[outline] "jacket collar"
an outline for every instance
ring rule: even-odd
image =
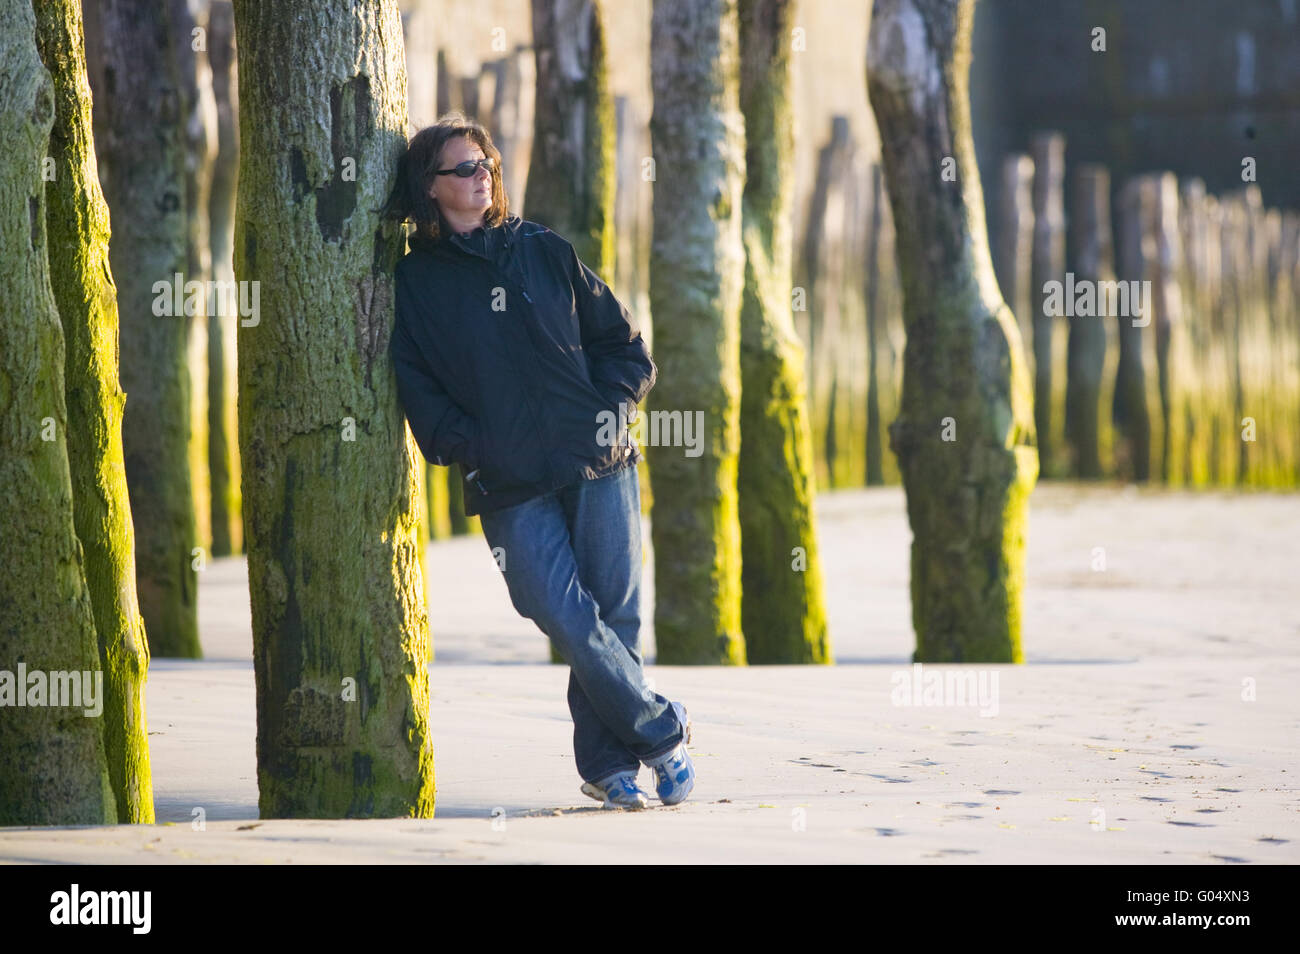
[[[445,234],[434,241],[419,233],[412,234],[408,240],[411,251],[426,251],[439,256],[463,254],[474,255],[489,261],[495,261],[503,249],[507,249],[513,244],[523,222],[519,215],[511,213],[500,225],[485,227],[481,226],[468,233],[457,233]]]

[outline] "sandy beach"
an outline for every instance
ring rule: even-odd
[[[1050,484],[1036,489],[1030,516],[1022,666],[922,667],[926,674],[962,667],[995,696],[962,704],[899,704],[900,687],[925,677],[912,669],[907,570],[909,536],[901,488],[836,491],[818,497],[817,518],[826,576],[834,666],[647,667],[659,691],[686,704],[693,720],[697,787],[686,803],[639,812],[608,811],[579,792],[565,694],[567,667],[548,665],[545,638],[513,608],[481,536],[434,543],[427,554],[435,658],[430,668],[438,802],[435,819],[258,820],[252,642],[243,559],[213,560],[199,576],[204,661],[154,660],[147,690],[157,825],[0,830],[0,861],[21,863],[752,862],[1175,864],[1295,863],[1300,857],[1297,741],[1300,737],[1300,606],[1293,575],[1300,553],[1300,496],[1175,492]],[[653,661],[653,554],[646,562],[644,656]]]

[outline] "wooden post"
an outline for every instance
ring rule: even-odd
[[[1020,623],[1028,499],[1038,472],[1029,378],[1018,329],[994,279],[980,181],[971,134],[968,81],[974,0],[876,0],[867,49],[867,88],[880,133],[883,164],[896,227],[907,336],[902,408],[889,433],[903,473],[911,532],[911,590],[916,662],[1022,662]]]
[[[807,316],[803,338],[808,342],[810,407],[814,446],[822,448],[824,459],[824,475],[820,469],[815,476],[822,486],[836,486],[836,421],[834,416],[835,364],[843,321],[846,270],[844,237],[847,233],[849,195],[846,190],[855,145],[851,136],[847,116],[833,116],[830,140],[819,152],[805,235],[803,254]]]
[[[197,624],[196,518],[190,461],[191,376],[187,350],[191,317],[173,303],[183,290],[159,296],[154,285],[162,280],[172,285],[189,267],[187,252],[186,130],[175,35],[165,29],[171,0],[152,0],[148,3],[106,0],[98,5],[102,33],[86,42],[100,47],[108,89],[94,99],[104,135],[95,134],[111,225],[110,262],[118,292],[121,386],[128,396],[123,421],[125,463],[136,538],[137,587],[152,657],[202,657]],[[160,297],[172,300],[162,314],[155,313]]]
[[[47,246],[47,184],[42,177],[56,114],[56,97],[68,94],[68,72],[61,69],[57,89],[38,53],[32,4],[4,1],[0,6],[0,126],[6,150],[0,157],[0,293],[5,304],[0,316],[0,523],[7,566],[0,576],[0,665],[5,669],[5,705],[0,720],[0,826],[107,825],[139,819],[119,816],[106,760],[103,717],[121,723],[122,712],[104,709],[104,677],[82,547],[74,522],[74,489],[67,444],[91,422],[70,423],[65,384],[65,338],[51,284]],[[100,202],[101,240],[83,250],[103,263],[103,216]],[[54,168],[67,178],[72,172],[62,154]],[[108,404],[120,408],[119,390],[109,385]],[[77,113],[84,130],[88,100],[85,96]],[[83,678],[101,708],[82,693]],[[68,385],[86,385],[83,374],[68,380]],[[55,11],[40,3],[43,20]],[[62,18],[65,31],[76,4]],[[82,347],[67,357],[88,356]],[[112,495],[121,500],[121,480]],[[80,410],[75,394],[70,409]]]
[[[1206,196],[1204,181],[1195,178],[1182,182],[1180,190],[1180,229],[1183,252],[1182,284],[1183,326],[1188,349],[1190,381],[1195,384],[1187,389],[1185,403],[1186,455],[1182,480],[1187,486],[1202,487],[1208,483],[1209,467],[1213,452],[1211,416],[1212,402],[1222,398],[1214,393],[1215,382],[1208,359],[1211,349],[1217,347],[1210,334],[1211,312],[1217,281],[1212,280],[1207,204],[1213,200]],[[1212,261],[1217,270],[1217,256]]]
[[[741,0],[739,23],[741,59],[740,103],[746,130],[746,180],[742,200],[745,277],[741,311],[740,369],[742,378],[740,418],[741,442],[737,481],[742,552],[742,626],[750,664],[834,663],[825,612],[823,573],[812,509],[816,490],[806,396],[804,353],[793,326],[791,307],[791,218],[794,150],[790,42],[794,13],[793,0]]]
[[[218,119],[205,43],[202,50],[195,50],[195,31],[207,31],[206,4],[192,4],[187,0],[169,0],[169,36],[178,67],[180,104],[185,144],[185,182],[186,282],[193,280],[206,284],[212,277],[208,214],[214,161],[217,154]],[[189,429],[188,452],[197,547],[202,548],[204,561],[212,551],[212,513],[208,423],[209,380],[208,301],[205,296],[203,312],[182,319],[187,326],[187,360],[190,378]]]
[[[243,531],[238,442],[237,395],[237,308],[225,307],[220,295],[208,318],[208,453],[211,493],[212,556],[226,556],[243,552]],[[213,281],[233,284],[233,248],[236,180],[238,165],[238,120],[233,11],[229,0],[218,0],[210,5],[208,54],[212,70],[213,95],[217,111],[217,149],[208,208]]]
[[[1227,399],[1224,403],[1224,412],[1217,417],[1220,456],[1217,462],[1216,482],[1223,486],[1236,486],[1243,480],[1245,455],[1242,439],[1243,399],[1241,373],[1240,334],[1246,294],[1244,273],[1245,201],[1242,193],[1238,191],[1221,196],[1219,207],[1221,213],[1219,235],[1222,300],[1215,327],[1215,337],[1218,343],[1218,361]]]
[[[1300,263],[1300,213],[1286,210],[1281,212],[1275,263],[1272,268],[1274,286],[1273,295],[1274,373],[1282,391],[1279,400],[1285,420],[1283,431],[1287,436],[1287,452],[1280,463],[1279,484],[1292,487],[1300,485],[1300,371],[1300,305],[1297,301],[1300,289],[1297,267]]]
[[[1113,407],[1113,418],[1116,431],[1115,455],[1117,475],[1124,480],[1144,482],[1150,478],[1151,443],[1151,419],[1147,396],[1148,363],[1144,351],[1144,332],[1151,315],[1142,308],[1141,284],[1149,278],[1148,260],[1143,248],[1145,230],[1151,206],[1151,188],[1141,176],[1128,179],[1120,193],[1118,241],[1118,278],[1129,290],[1127,305],[1117,317],[1120,344]]]
[[[1176,176],[1171,171],[1153,175],[1152,233],[1154,241],[1151,277],[1152,285],[1153,327],[1155,334],[1159,404],[1161,411],[1160,447],[1160,477],[1169,486],[1182,486],[1183,459],[1186,449],[1186,431],[1184,409],[1184,392],[1192,375],[1188,365],[1187,342],[1182,320],[1181,290],[1177,274],[1183,260],[1178,229],[1178,192]]]
[[[399,227],[379,217],[407,140],[407,92],[396,0],[234,0],[241,104],[244,112],[238,185],[235,270],[238,280],[260,283],[260,321],[239,331],[240,444],[244,462],[248,566],[257,703],[259,817],[433,817],[435,794],[433,752],[428,723],[428,621],[417,551],[420,456],[398,402],[388,344],[394,321],[394,269],[405,247]]]
[[[656,323],[655,358],[660,370],[657,385],[648,398],[647,414],[699,414],[705,423],[698,455],[687,458],[682,447],[648,446],[656,502],[652,525],[656,581],[655,622],[659,664],[745,664],[746,656],[741,624],[741,579],[737,476],[739,448],[740,312],[744,271],[744,249],[741,232],[745,133],[739,106],[738,23],[735,0],[654,0],[651,22],[651,76],[654,100],[651,128],[656,176],[649,292]]]
[[[1065,434],[1071,460],[1070,474],[1083,479],[1099,479],[1103,474],[1101,451],[1101,407],[1104,372],[1109,343],[1115,339],[1114,326],[1101,305],[1100,296],[1096,296],[1098,306],[1091,315],[1074,315],[1068,319],[1067,366],[1065,421]],[[1110,177],[1107,168],[1099,165],[1080,165],[1074,173],[1070,230],[1073,273],[1076,283],[1089,282],[1099,289],[1114,281],[1110,202]]]
[[[1244,288],[1238,336],[1242,402],[1241,415],[1238,421],[1241,440],[1240,484],[1261,487],[1270,486],[1270,458],[1279,443],[1286,440],[1281,421],[1273,405],[1273,387],[1268,306],[1268,245],[1264,210],[1259,186],[1251,184],[1244,189],[1245,236],[1242,259]]]
[[[44,747],[51,744],[77,757],[78,721],[102,725],[108,771],[116,801],[118,822],[151,824],[155,821],[145,701],[150,650],[136,595],[135,544],[124,462],[121,415],[127,397],[119,386],[117,298],[108,258],[110,222],[99,181],[91,117],[91,95],[83,57],[84,41],[80,4],[75,0],[47,0],[36,6],[36,45],[53,82],[54,122],[40,160],[51,165],[49,177],[43,177],[49,281],[63,330],[63,389],[66,407],[66,447],[71,489],[71,508],[93,614],[103,680],[100,717],[88,720],[74,712],[71,726],[61,719],[37,724],[55,737],[28,741],[23,755],[0,753],[0,763],[20,788],[32,783],[34,793],[55,803],[71,793],[60,778],[58,792],[40,789],[45,767],[28,775],[21,766],[28,756],[58,766],[61,758]],[[7,608],[0,610],[0,630],[39,644],[38,652],[67,647],[73,626],[62,634],[43,627],[31,604],[37,588],[50,599],[66,599],[70,593],[48,578],[31,583],[52,568],[35,559],[10,514],[0,510],[0,526],[12,548],[6,572],[19,598],[15,603],[0,587],[0,601],[18,609],[19,622],[5,624]],[[30,469],[31,409],[40,406],[37,396],[13,384],[12,368],[0,362],[0,379],[15,387],[23,424],[17,446],[0,444],[0,456],[14,459],[23,474],[43,473],[54,491],[50,472]],[[0,476],[5,499],[24,513],[19,521],[44,516],[28,488],[13,488]],[[41,303],[37,294],[9,312],[18,325],[44,325],[28,306]],[[12,338],[0,328],[0,341],[20,351],[10,359],[37,358],[32,339]],[[54,434],[42,433],[35,464],[50,463]],[[59,548],[59,533],[41,528],[42,544]],[[28,252],[5,243],[5,255],[20,263]],[[0,430],[12,424],[0,395]],[[60,809],[54,803],[42,808],[43,818],[53,818]],[[0,719],[23,722],[18,711],[5,710]],[[6,801],[0,784],[0,816],[13,809]],[[22,647],[28,667],[34,667],[29,643]],[[0,658],[15,658],[6,652],[5,637],[0,635]],[[36,341],[37,349],[51,341],[43,333]],[[49,392],[40,396],[54,408]],[[5,301],[24,300],[8,294]]]
[[[1003,159],[999,209],[999,242],[995,252],[995,265],[1000,286],[1005,299],[1015,315],[1023,340],[1031,342],[1033,335],[1033,317],[1039,297],[1032,294],[1032,260],[1035,232],[1033,200],[1034,160],[1025,154],[1012,154]]]
[[[867,364],[868,368],[867,391],[865,457],[865,483],[870,486],[883,484],[883,452],[880,419],[880,359],[883,316],[882,312],[881,265],[881,250],[884,226],[882,207],[888,202],[884,191],[883,172],[878,163],[872,163],[870,169],[870,215],[866,241],[865,283],[864,294],[868,341]]]
[[[1058,445],[1057,431],[1062,421],[1057,391],[1061,390],[1053,372],[1060,346],[1054,333],[1061,315],[1048,311],[1047,286],[1049,282],[1063,282],[1065,277],[1064,164],[1065,138],[1061,133],[1041,132],[1031,137],[1030,153],[1033,161],[1033,215],[1032,298],[1035,305],[1032,320],[1033,335],[1034,411],[1041,475],[1054,476],[1059,472],[1053,459]]]

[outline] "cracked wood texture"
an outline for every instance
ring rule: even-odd
[[[0,162],[0,444],[0,549],[9,559],[0,579],[0,697],[5,699],[0,725],[0,826],[116,824],[118,817],[106,762],[101,718],[85,715],[87,706],[51,705],[50,686],[38,697],[28,693],[31,672],[95,673],[101,670],[92,605],[73,517],[73,489],[68,457],[68,416],[64,390],[64,340],[50,281],[47,253],[45,168],[56,111],[56,89],[37,52],[34,12],[28,0],[0,0],[0,131],[5,147]]]
[[[260,283],[260,320],[238,328],[239,436],[254,637],[259,803],[261,817],[431,817],[434,809],[434,765],[428,722],[428,621],[417,547],[419,455],[399,407],[388,345],[394,317],[392,272],[402,252],[402,231],[378,216],[406,143],[406,81],[400,20],[395,0],[237,0],[234,5],[237,38],[240,158],[235,234],[235,274],[239,281]]]
[[[108,766],[120,822],[151,824],[155,821],[145,702],[149,647],[137,597],[134,526],[128,496],[122,436],[122,417],[126,396],[119,386],[117,294],[109,266],[110,225],[107,205],[100,189],[92,128],[91,94],[86,71],[81,7],[75,0],[52,0],[37,5],[37,44],[53,80],[56,112],[49,145],[53,177],[46,185],[50,280],[65,334],[65,389],[68,412],[68,456],[75,503],[75,523],[85,560],[85,574],[92,602],[104,679],[103,726]]]

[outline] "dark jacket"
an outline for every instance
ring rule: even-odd
[[[626,427],[658,374],[633,317],[595,273],[580,262],[570,242],[544,226],[511,215],[500,225],[434,239],[412,235],[410,251],[396,266],[396,321],[391,344],[400,401],[420,451],[434,465],[460,465],[465,513],[470,516],[511,506],[575,481],[608,475],[642,459]]]

